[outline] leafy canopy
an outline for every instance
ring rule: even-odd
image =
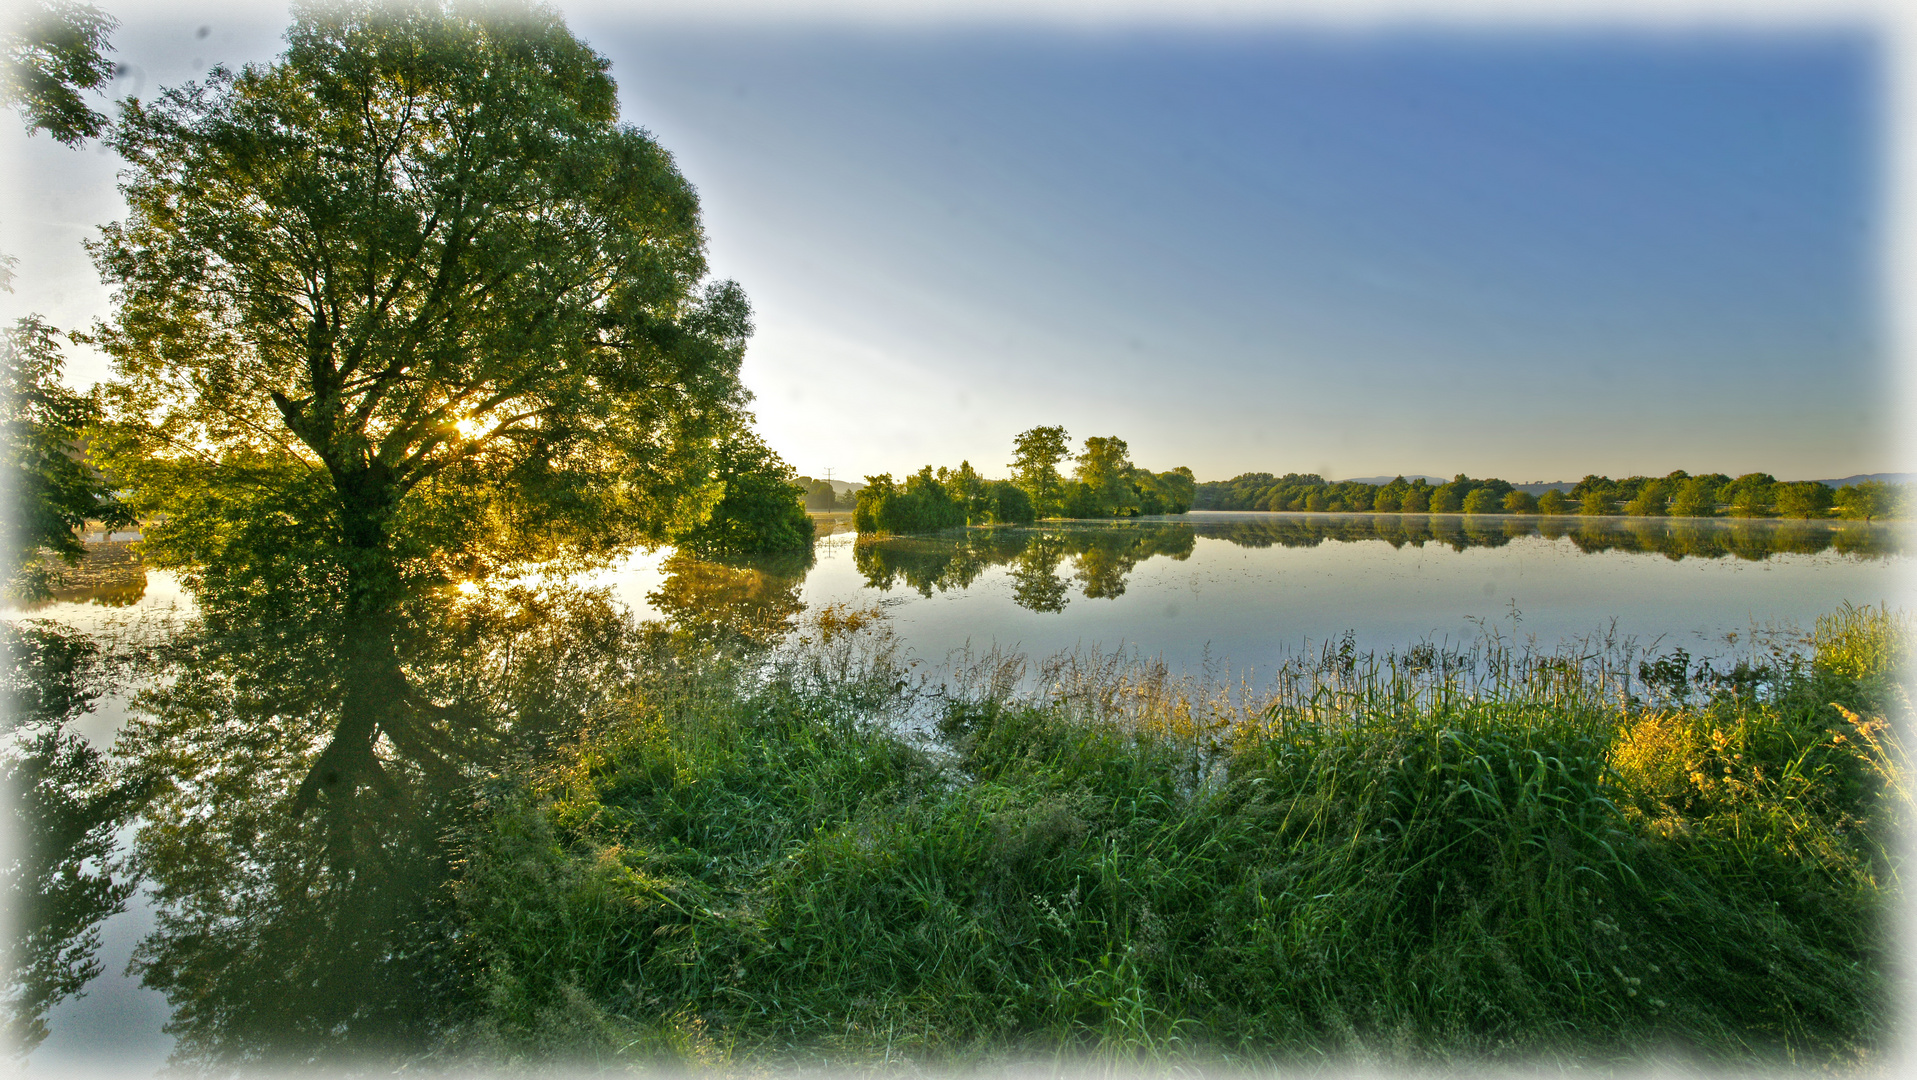
[[[115,66],[103,55],[110,46],[108,36],[118,22],[93,5],[62,0],[21,4],[0,34],[5,49],[4,68],[0,68],[0,101],[21,113],[29,134],[44,129],[56,140],[73,147],[102,134],[108,123],[106,116],[87,107],[79,91],[101,88],[111,80]]]
[[[126,104],[111,143],[129,162],[121,185],[131,211],[90,248],[117,295],[117,314],[96,336],[117,362],[115,464],[137,490],[141,510],[167,519],[149,531],[148,559],[188,567],[257,556],[238,539],[266,513],[278,515],[315,547],[340,549],[349,580],[470,577],[526,559],[601,558],[635,542],[662,540],[701,518],[719,492],[708,476],[712,442],[738,425],[746,395],[736,376],[750,327],[747,300],[733,282],[708,284],[696,193],[648,133],[618,122],[609,66],[544,7],[420,3],[296,5],[283,57]]]
[[[74,531],[90,518],[117,525],[126,520],[105,479],[80,459],[81,439],[96,413],[93,402],[59,382],[63,363],[54,330],[32,315],[20,320],[0,337],[0,453],[6,478],[4,516],[0,518],[0,575],[9,593],[30,597],[43,596],[56,572],[47,559],[48,555],[75,562],[85,551]]]
[[[711,558],[810,551],[816,529],[802,504],[803,491],[789,465],[750,431],[741,430],[719,444],[718,476],[724,487],[723,495],[706,520],[676,538],[679,547]]]

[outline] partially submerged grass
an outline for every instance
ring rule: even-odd
[[[1174,677],[1160,666],[1082,660],[1031,670],[1006,657],[975,665],[970,686],[941,698],[939,741],[912,740],[895,723],[916,704],[895,644],[873,614],[829,609],[766,668],[688,662],[639,686],[620,720],[588,734],[556,763],[494,784],[463,844],[454,923],[473,998],[445,1036],[446,1054],[679,1064],[991,1065],[1094,1057],[1125,1062],[1424,1064],[1524,1060],[1857,1066],[1884,1060],[1897,1014],[1891,923],[1901,897],[1897,841],[1910,807],[1907,767],[1893,721],[1908,709],[1898,682],[1911,627],[1902,615],[1848,608],[1821,620],[1803,647],[1722,673],[1677,655],[1621,664],[1614,653],[1536,653],[1493,641],[1472,651],[1360,655],[1348,641],[1286,666],[1262,695]]]

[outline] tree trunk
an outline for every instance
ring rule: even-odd
[[[329,800],[350,799],[363,785],[390,799],[400,796],[400,791],[377,757],[376,746],[381,733],[405,722],[402,713],[408,693],[395,643],[402,597],[399,566],[386,529],[399,493],[365,470],[345,476],[335,473],[346,567],[345,635],[341,677],[344,691],[339,722],[329,743],[314,762],[295,795],[296,814],[311,808],[323,792]]]

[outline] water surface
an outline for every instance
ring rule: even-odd
[[[1197,512],[1184,517],[961,530],[938,536],[861,539],[845,531],[844,515],[829,516],[811,555],[711,563],[666,550],[639,553],[589,579],[640,614],[704,636],[773,640],[806,609],[835,604],[882,608],[907,647],[935,668],[963,651],[1016,650],[1041,656],[1065,650],[1131,651],[1182,666],[1206,664],[1256,676],[1284,656],[1351,634],[1361,649],[1385,650],[1430,641],[1464,644],[1488,632],[1549,646],[1595,635],[1633,639],[1641,652],[1682,648],[1694,655],[1733,654],[1759,632],[1802,627],[1841,604],[1902,606],[1910,563],[1907,533],[1899,527],[1851,523]],[[144,893],[101,925],[103,973],[81,998],[64,1001],[48,1014],[51,1035],[32,1060],[39,1072],[109,1062],[116,1071],[151,1072],[173,1041],[161,1031],[173,1007],[126,970],[136,945],[167,926],[160,906]],[[47,618],[105,637],[153,639],[196,611],[173,575],[142,570],[111,544],[90,560],[79,584],[49,603],[7,613],[8,620]],[[70,727],[105,748],[128,716],[127,700],[143,686],[135,676]],[[235,714],[208,730],[259,731],[290,713]],[[278,870],[268,861],[214,868],[261,888]],[[264,669],[286,658],[262,655],[252,667]],[[227,752],[208,742],[198,752]]]

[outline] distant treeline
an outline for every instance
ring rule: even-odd
[[[1734,478],[1722,473],[1693,475],[1679,469],[1663,477],[1635,476],[1620,480],[1589,474],[1567,493],[1548,489],[1540,498],[1499,478],[1473,479],[1459,473],[1451,482],[1433,485],[1423,478],[1407,482],[1402,476],[1382,485],[1355,481],[1332,483],[1315,474],[1246,473],[1231,480],[1197,484],[1193,509],[1397,513],[1558,514],[1710,517],[1714,516],[1872,519],[1906,516],[1911,485],[1868,481],[1836,489],[1819,482],[1781,482],[1767,473],[1752,473]]]
[[[808,476],[799,476],[796,483],[804,489],[803,504],[807,511],[849,510],[855,508],[857,491],[860,485],[851,484],[845,492],[838,492],[830,481],[818,479]]]
[[[972,524],[1026,524],[1042,518],[1120,518],[1145,515],[1186,513],[1192,506],[1197,484],[1188,467],[1158,474],[1131,464],[1127,442],[1116,437],[1088,437],[1077,456],[1069,456],[1069,437],[1063,427],[1036,427],[1018,435],[1011,479],[986,479],[966,461],[956,469],[925,467],[897,482],[888,473],[868,477],[855,496],[854,525],[860,533],[925,533]],[[1059,469],[1068,458],[1075,466],[1069,479]]]

